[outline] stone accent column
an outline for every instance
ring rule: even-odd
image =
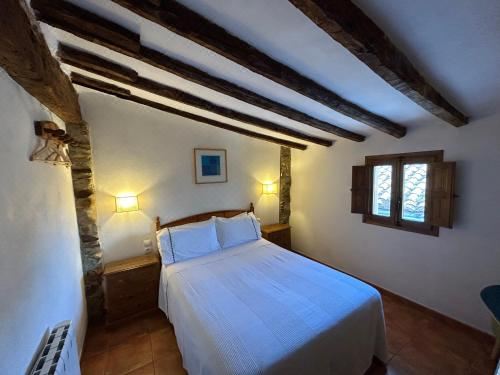
[[[102,285],[102,274],[103,270],[102,255],[97,226],[97,217],[95,201],[95,188],[93,179],[91,146],[88,125],[84,122],[79,123],[66,123],[67,132],[74,138],[74,142],[69,146],[69,155],[72,162],[72,177],[75,200],[77,220],[79,231],[81,251],[88,315],[91,320],[101,319],[104,314],[104,297]]]
[[[280,181],[279,204],[279,223],[284,224],[289,224],[290,208],[290,203],[291,173],[291,149],[287,147],[281,146],[280,153]]]

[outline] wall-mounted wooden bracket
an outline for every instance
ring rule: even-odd
[[[35,134],[42,140],[41,144],[32,154],[30,158],[31,161],[37,160],[55,165],[64,165],[68,167],[72,165],[67,150],[67,145],[73,141],[73,138],[66,133],[65,130],[61,129],[53,121],[35,121],[34,125],[35,129]]]

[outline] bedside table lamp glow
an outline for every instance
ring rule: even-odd
[[[137,211],[139,210],[138,197],[136,196],[123,196],[121,197],[115,197],[116,211],[117,213],[128,212]]]
[[[271,182],[269,183],[263,183],[262,186],[262,194],[277,194],[278,192],[278,184],[276,183]]]

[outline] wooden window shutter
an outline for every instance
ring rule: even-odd
[[[371,189],[370,180],[371,180],[370,176],[371,166],[352,166],[352,177],[351,200],[351,213],[368,214],[369,212],[369,200]]]
[[[439,162],[430,164],[430,224],[436,226],[452,228],[453,224],[454,204],[454,194],[455,174],[456,162]]]

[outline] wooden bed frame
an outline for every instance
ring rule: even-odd
[[[210,219],[212,216],[229,218],[235,216],[244,212],[254,212],[254,206],[251,202],[249,209],[242,209],[224,210],[202,213],[190,216],[173,221],[161,225],[160,217],[156,217],[156,231],[160,230],[164,228],[176,226],[186,224],[203,221]]]

